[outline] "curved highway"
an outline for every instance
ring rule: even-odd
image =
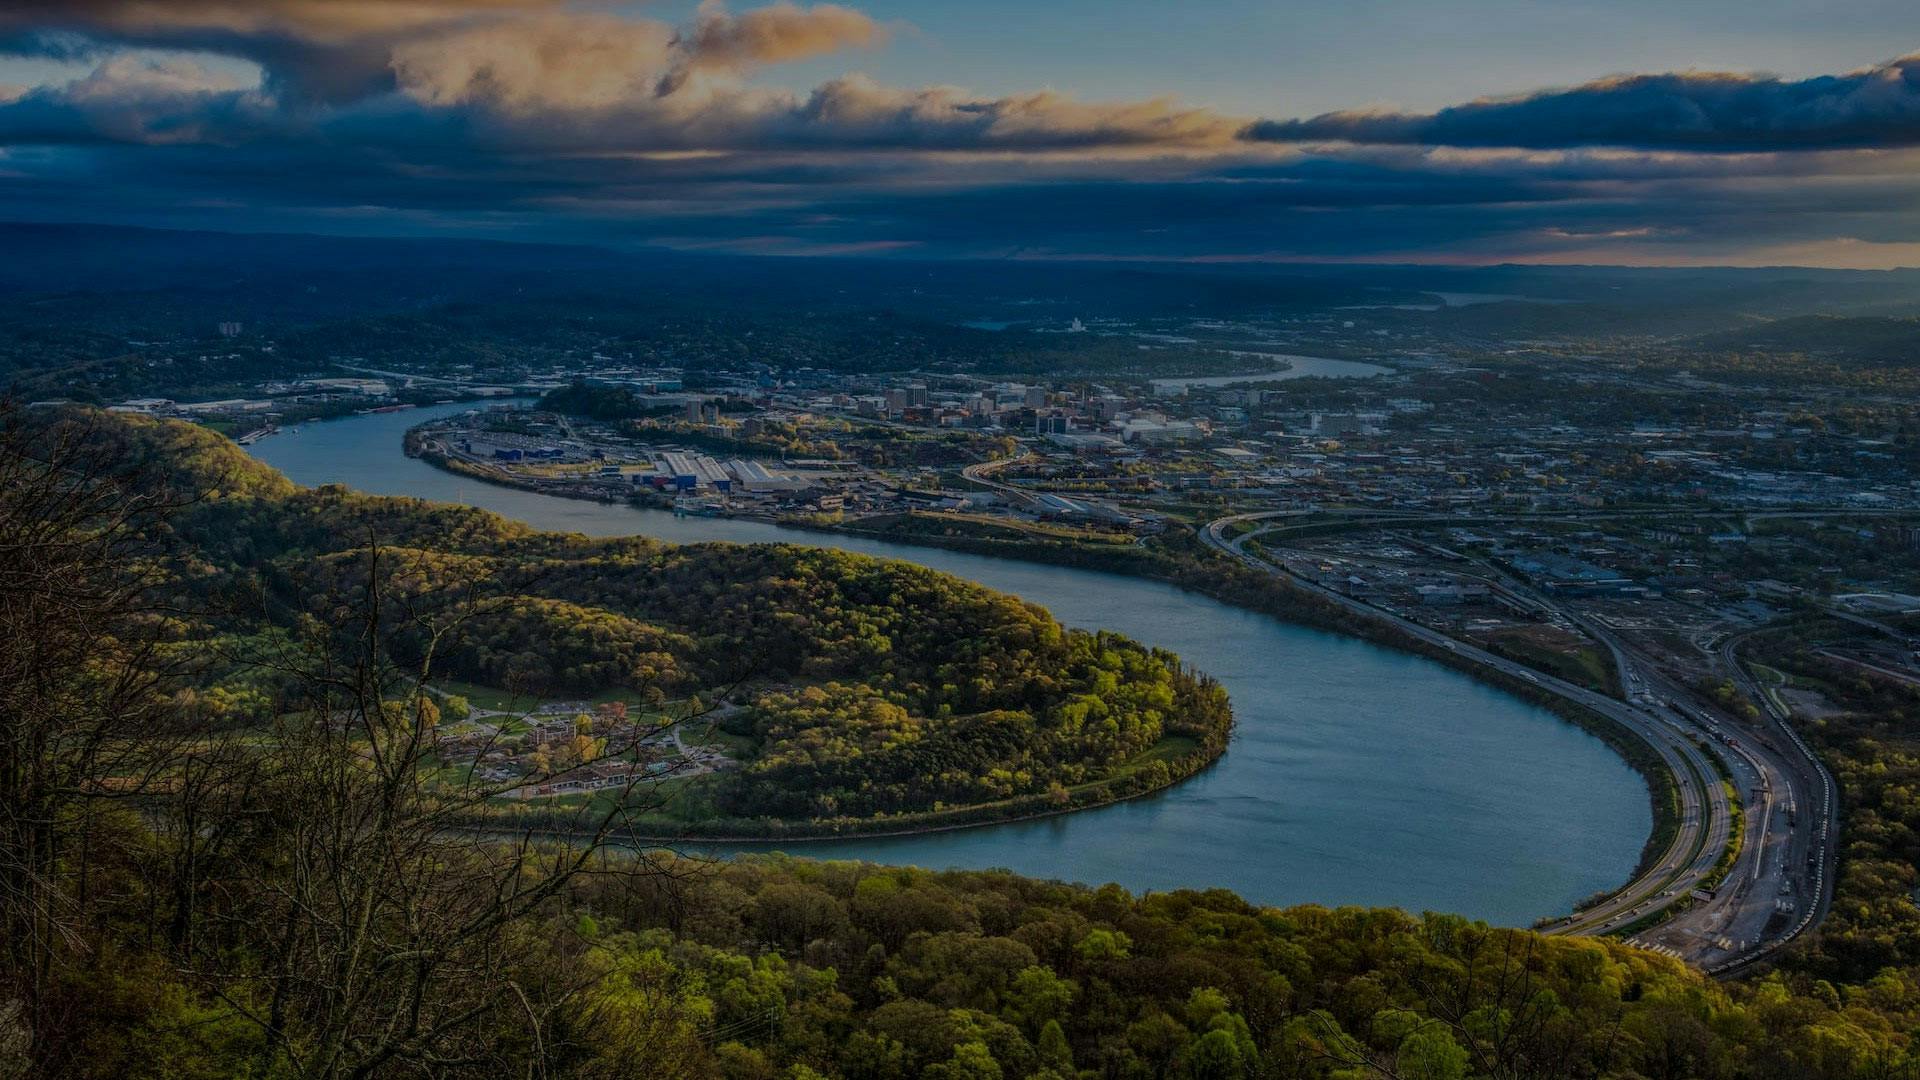
[[[1663,717],[1713,754],[1717,771],[1733,784],[1741,799],[1741,845],[1730,866],[1700,878],[1697,884],[1713,886],[1675,905],[1670,917],[1634,936],[1635,942],[1685,957],[1715,974],[1733,974],[1765,959],[1823,918],[1831,899],[1832,877],[1837,860],[1837,789],[1825,767],[1788,723],[1789,716],[1761,691],[1737,657],[1737,646],[1750,632],[1728,636],[1719,646],[1719,660],[1738,690],[1765,708],[1757,724],[1736,717],[1663,672],[1655,660],[1625,644],[1612,630],[1593,619],[1560,606],[1489,563],[1499,586],[1526,598],[1566,620],[1609,650],[1625,692],[1647,711]],[[1707,871],[1715,871],[1725,840],[1705,862]]]
[[[1778,715],[1756,729],[1717,713],[1593,621],[1567,611],[1491,566],[1499,585],[1560,616],[1609,648],[1628,701],[1621,701],[1511,661],[1353,597],[1349,597],[1243,548],[1253,532],[1228,540],[1225,531],[1233,525],[1307,516],[1304,510],[1245,513],[1216,520],[1201,531],[1209,546],[1256,569],[1283,576],[1348,610],[1392,625],[1407,634],[1492,670],[1527,682],[1606,717],[1636,735],[1661,757],[1677,788],[1679,818],[1671,844],[1645,870],[1604,900],[1541,928],[1548,933],[1585,934],[1631,933],[1634,943],[1693,961],[1715,974],[1730,974],[1761,960],[1816,922],[1827,904],[1834,853],[1834,792],[1830,776]],[[1369,524],[1402,524],[1404,516],[1368,513]],[[1730,867],[1724,860],[1737,826],[1742,843]],[[1729,667],[1750,687],[1735,657]]]

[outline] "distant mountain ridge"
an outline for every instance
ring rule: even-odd
[[[1099,309],[1178,311],[1185,309],[1434,303],[1441,294],[1478,294],[1518,302],[1586,303],[1625,308],[1648,304],[1723,307],[1774,317],[1818,311],[1920,314],[1920,270],[1867,271],[1800,268],[1651,268],[1504,264],[1481,267],[1328,264],[1041,260],[935,260],[861,257],[803,258],[684,252],[659,247],[631,249],[463,237],[401,237],[171,230],[118,225],[0,222],[0,295],[194,288],[228,289],[243,281],[267,288],[286,279],[305,291],[313,278],[361,283],[370,297],[404,298],[448,293],[484,284],[519,290],[534,284],[599,292],[665,289],[670,296],[761,297],[774,288],[807,303],[879,302],[925,308],[1027,294]]]

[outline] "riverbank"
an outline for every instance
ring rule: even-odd
[[[1215,765],[1225,753],[1231,736],[1231,727],[1214,738],[1193,741],[1194,750],[1171,757],[1156,757],[1160,748],[1150,751],[1120,775],[1071,788],[935,811],[874,817],[800,820],[770,819],[722,819],[686,822],[642,819],[622,839],[651,843],[777,844],[868,838],[910,837],[1039,820],[1144,798],[1167,790]],[[513,831],[565,837],[577,831],[567,825],[579,818],[578,807],[503,807],[499,812],[470,819],[467,826],[478,831]]]

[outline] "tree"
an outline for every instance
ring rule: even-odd
[[[817,887],[795,883],[776,886],[763,891],[755,900],[753,909],[755,922],[771,940],[781,943],[791,949],[797,949],[833,927],[843,918],[842,910],[833,897]]]
[[[1246,1074],[1247,1064],[1233,1035],[1223,1030],[1214,1030],[1206,1033],[1192,1043],[1183,1057],[1187,1074],[1194,1080],[1241,1080]]]
[[[1428,1026],[1412,1032],[1401,1042],[1398,1053],[1399,1072],[1403,1080],[1463,1080],[1467,1073],[1470,1054],[1446,1032],[1436,1027]]]
[[[1056,1024],[1058,1018],[1066,1014],[1074,999],[1077,989],[1072,981],[1060,977],[1044,966],[1028,966],[1016,974],[1005,995],[1007,1016],[1029,1032],[1039,1032],[1046,1024]]]
[[[1058,1020],[1050,1018],[1041,1029],[1036,1045],[1038,1056],[1045,1066],[1064,1076],[1073,1074],[1073,1057],[1071,1047]]]
[[[407,573],[377,543],[368,543],[350,590],[324,599],[291,650],[260,659],[298,683],[303,706],[288,713],[264,746],[258,779],[267,857],[242,865],[234,907],[221,915],[227,937],[205,941],[188,960],[217,995],[263,1033],[257,1072],[323,1080],[357,1079],[396,1069],[431,1072],[460,1068],[497,1068],[528,1043],[536,1047],[565,1004],[597,979],[590,969],[556,981],[529,971],[525,936],[584,874],[653,875],[652,860],[606,857],[601,851],[637,815],[657,805],[637,771],[605,801],[580,807],[560,842],[528,832],[478,844],[458,827],[503,790],[473,779],[451,783],[431,768],[436,714],[427,695],[437,648],[486,605],[475,596],[390,595],[388,582]],[[392,660],[397,627],[407,630],[419,663],[403,667]],[[620,733],[628,762],[651,730]],[[223,947],[233,939],[248,943],[243,953]]]
[[[955,1045],[952,1057],[946,1061],[929,1067],[925,1075],[930,1080],[1002,1080],[1003,1070],[985,1042],[970,1041]]]
[[[1196,1029],[1205,1029],[1218,1016],[1228,1011],[1230,1003],[1225,994],[1212,987],[1196,987],[1189,996],[1185,1008],[1187,1023]]]
[[[1124,932],[1095,928],[1087,933],[1075,948],[1082,958],[1092,961],[1126,959],[1130,953],[1131,941]]]
[[[89,425],[69,418],[35,421],[11,406],[0,406],[0,1010],[26,1037],[34,1059],[52,1063],[64,1055],[59,984],[64,969],[84,956],[90,918],[96,913],[89,849],[124,836],[108,824],[108,807],[146,792],[183,736],[163,693],[176,666],[160,656],[157,617],[163,610],[159,561],[163,523],[184,501],[169,493],[167,480],[144,468]]]

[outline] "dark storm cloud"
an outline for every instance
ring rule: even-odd
[[[1797,80],[1729,73],[1676,73],[1623,76],[1516,98],[1474,101],[1428,114],[1365,111],[1337,112],[1302,120],[1256,122],[1245,131],[1248,139],[1284,142],[1340,140],[1361,143],[1544,148],[1607,146],[1704,151],[1783,150],[1920,145],[1920,54],[1850,73]]]
[[[1443,156],[1409,154],[1370,162],[1313,156],[1282,162],[1231,162],[1186,171],[1137,169],[1131,176],[1066,175],[1018,182],[957,177],[950,187],[845,182],[833,193],[817,192],[804,204],[809,220],[778,206],[757,211],[750,220],[696,219],[652,223],[656,232],[676,238],[790,231],[822,242],[881,237],[928,251],[971,254],[1383,261],[1528,259],[1605,246],[1631,245],[1663,258],[1691,250],[1729,252],[1757,244],[1808,244],[1842,237],[1896,244],[1912,237],[1913,188],[1905,166],[1808,183],[1795,167],[1773,176],[1757,165],[1734,177],[1715,166],[1690,176],[1671,162],[1646,174],[1622,160],[1542,161],[1537,171],[1514,159],[1452,161]]]
[[[181,61],[115,56],[103,61],[90,75],[63,86],[33,88],[0,105],[0,145],[62,145],[96,143],[221,145],[250,140],[279,129],[283,121],[278,108],[259,94],[213,75],[197,65]]]
[[[261,63],[280,91],[300,97],[334,101],[351,100],[392,88],[391,47],[394,42],[483,18],[499,18],[559,7],[560,0],[18,0],[0,6],[0,51],[68,59],[95,58],[120,48],[139,47],[203,51]]]
[[[1604,164],[1532,176],[1506,162],[1498,171],[1477,160],[1457,167],[1412,154],[1386,163],[1310,157],[1289,162],[1071,164],[1047,174],[984,162],[930,165],[913,155],[744,154],[635,162],[609,157],[561,158],[441,148],[412,159],[387,151],[286,141],[223,154],[187,144],[141,147],[106,144],[45,151],[45,163],[14,162],[21,176],[0,180],[0,210],[37,203],[40,215],[165,225],[223,225],[370,232],[464,232],[491,236],[748,251],[888,250],[977,257],[1024,256],[1502,261],[1606,243],[1631,243],[1662,251],[1700,245],[1812,241],[1839,235],[1898,241],[1912,188],[1902,178],[1869,176],[1808,189],[1790,174],[1776,184],[1707,174],[1624,180]]]

